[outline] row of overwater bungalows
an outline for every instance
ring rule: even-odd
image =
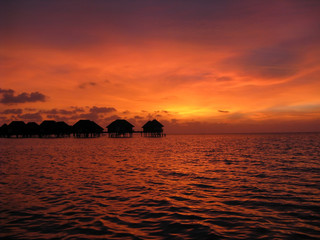
[[[72,136],[82,138],[99,137],[102,133],[108,133],[109,137],[131,137],[135,131],[133,129],[134,126],[126,120],[120,119],[114,121],[106,127],[107,131],[105,132],[104,129],[93,121],[89,120],[80,120],[71,126],[66,123],[62,121],[47,120],[43,121],[40,125],[34,122],[25,123],[22,121],[13,121],[9,124],[3,124],[0,128],[0,137],[4,138],[17,137],[15,138],[22,137],[26,138],[37,137],[41,138],[58,137],[68,137]],[[156,120],[148,121],[142,128],[141,135],[147,137],[163,137],[163,125]]]

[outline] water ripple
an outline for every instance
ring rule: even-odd
[[[7,239],[320,239],[319,221],[320,217],[320,164],[320,134],[264,134],[238,135],[190,136],[168,136],[162,139],[135,138],[131,139],[112,139],[106,138],[90,139],[90,143],[81,139],[1,139],[0,172],[0,239]]]

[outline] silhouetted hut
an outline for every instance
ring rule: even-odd
[[[103,130],[104,129],[93,121],[89,120],[79,120],[78,122],[73,125],[73,129],[74,137],[80,137],[85,138],[94,137],[98,137],[102,134]]]
[[[56,122],[56,125],[57,137],[70,137],[70,135],[72,132],[72,127],[63,121],[58,121],[60,122]]]
[[[161,123],[154,119],[155,120],[149,121],[142,127],[143,129],[143,133],[145,137],[163,137],[163,127],[164,127]]]
[[[57,137],[57,128],[56,121],[52,120],[44,120],[40,125],[40,137]]]
[[[0,137],[8,137],[8,125],[7,124],[3,124],[0,128]]]
[[[12,121],[8,126],[8,135],[6,136],[11,137],[13,135],[14,135],[18,138],[19,137],[24,137],[25,135],[25,130],[26,124],[22,121]]]
[[[133,128],[134,126],[126,120],[120,119],[113,121],[112,123],[107,126],[109,137],[132,137],[133,132]]]
[[[26,128],[25,133],[26,131],[26,137],[39,137],[40,133],[40,127],[37,123],[33,122],[29,122],[26,124]]]

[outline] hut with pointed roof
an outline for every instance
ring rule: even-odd
[[[0,137],[5,138],[3,137],[8,137],[8,126],[6,123],[4,124],[0,127]]]
[[[70,137],[70,136],[72,132],[72,127],[63,121],[58,121],[60,122],[56,122],[56,129],[57,137]]]
[[[28,122],[26,125],[26,129],[25,131],[26,137],[39,137],[40,133],[40,127],[37,123],[33,122]]]
[[[44,137],[48,138],[53,137],[57,137],[57,128],[56,121],[52,120],[44,120],[40,125],[40,137]]]
[[[155,119],[153,120],[148,122],[142,126],[143,130],[143,136],[146,137],[162,137],[164,136],[163,131],[163,127],[164,127],[160,122]]]
[[[8,135],[6,136],[10,137],[14,135],[17,137],[15,138],[21,137],[25,137],[25,133],[26,125],[23,121],[12,121],[8,126],[7,131],[8,129]]]
[[[108,132],[109,137],[115,138],[124,137],[132,137],[134,124],[133,125],[126,120],[122,119],[117,119],[107,126]]]
[[[73,125],[73,133],[74,137],[82,138],[86,138],[99,137],[103,132],[103,128],[97,124],[93,121],[89,120],[79,120],[78,122]]]

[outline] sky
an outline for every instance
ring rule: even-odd
[[[129,120],[138,131],[147,120],[158,119],[165,127],[167,133],[280,132],[320,131],[320,1],[316,0],[244,0],[240,1],[228,0],[70,0],[63,1],[54,0],[0,0],[0,124],[9,123],[13,120],[33,121],[40,123],[44,120],[64,121],[72,125],[80,119],[90,119],[105,127],[114,120],[120,118]]]

